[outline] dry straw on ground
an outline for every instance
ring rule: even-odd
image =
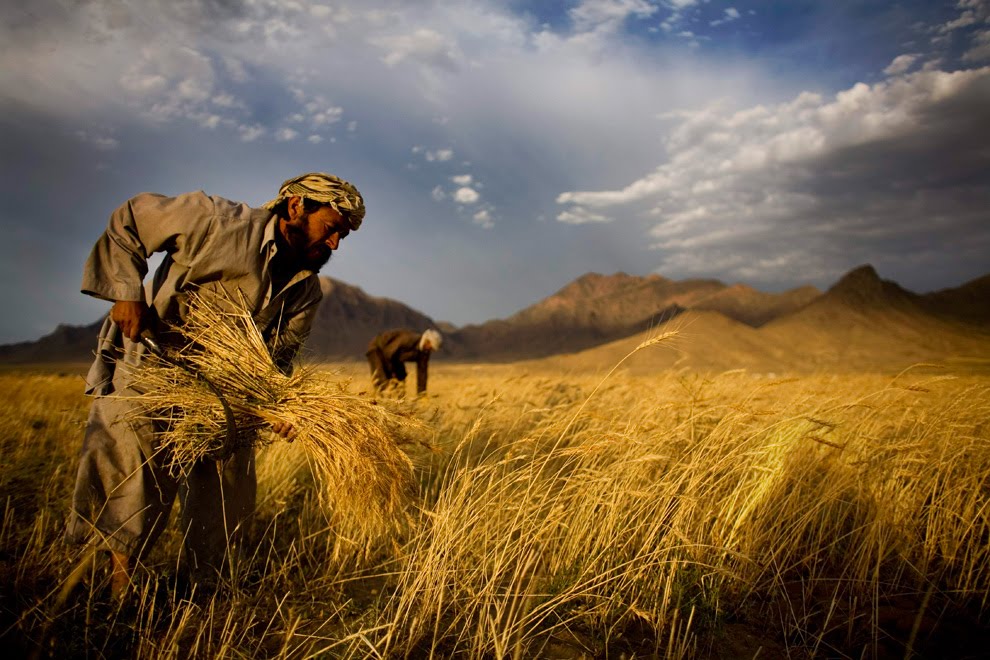
[[[172,470],[180,472],[223,446],[226,435],[225,415],[219,399],[194,372],[206,377],[226,398],[237,422],[237,446],[261,446],[283,439],[270,431],[273,423],[289,423],[297,433],[294,441],[304,446],[314,472],[320,500],[335,517],[348,519],[354,528],[372,536],[404,521],[413,493],[411,460],[398,444],[409,442],[424,429],[410,416],[387,404],[349,391],[347,381],[311,368],[299,368],[291,375],[284,374],[273,361],[268,346],[250,314],[229,299],[193,293],[186,322],[177,329],[187,346],[175,354],[188,368],[150,357],[139,370],[136,388],[144,393],[137,398],[145,412],[162,426],[161,447]]]

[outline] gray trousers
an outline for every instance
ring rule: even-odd
[[[224,462],[202,461],[193,466],[188,475],[176,479],[159,461],[156,431],[151,421],[142,418],[136,404],[126,398],[110,395],[96,397],[93,402],[80,455],[77,476],[67,528],[67,541],[72,544],[92,544],[139,558],[149,551],[167,523],[173,502],[178,496],[181,506],[181,525],[185,541],[186,561],[194,575],[204,576],[222,569],[225,560],[254,510],[257,489],[253,448],[242,448]]]

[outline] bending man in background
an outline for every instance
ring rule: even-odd
[[[142,417],[130,383],[147,352],[140,340],[141,332],[154,332],[160,345],[177,349],[178,337],[168,328],[182,325],[186,309],[186,291],[225,294],[245,302],[277,365],[288,374],[295,355],[309,332],[322,295],[317,273],[351,230],[357,230],[365,214],[363,198],[351,184],[330,174],[309,173],[284,182],[276,198],[259,208],[198,192],[171,197],[147,193],[137,195],[115,210],[85,265],[82,292],[114,303],[100,332],[97,356],[87,378],[87,393],[94,396],[81,452],[66,540],[111,551],[111,592],[119,597],[127,590],[134,561],[149,550],[163,529],[176,495],[181,499],[186,562],[194,580],[215,577],[223,564],[234,533],[255,509],[256,483],[253,448],[244,446],[222,461],[202,461],[189,467],[181,480],[169,473],[158,455],[160,425]],[[147,286],[143,286],[149,256],[164,251],[165,257]],[[273,431],[290,439],[295,431],[280,423]]]
[[[429,329],[420,334],[406,329],[395,329],[386,331],[376,336],[369,344],[366,354],[370,369],[373,384],[377,392],[382,393],[391,388],[400,388],[399,395],[404,394],[404,384],[407,374],[405,362],[415,362],[417,366],[417,395],[425,394],[427,388],[428,364],[432,351],[440,349],[442,338],[438,331]]]

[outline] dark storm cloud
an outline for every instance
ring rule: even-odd
[[[825,23],[809,4],[785,3],[796,19],[781,29],[766,3],[735,3],[733,12],[692,0],[584,0],[541,4],[539,17],[517,3],[483,0],[251,1],[37,0],[3,8],[0,95],[2,226],[2,305],[14,311],[0,328],[0,342],[36,337],[59,322],[90,323],[106,308],[77,293],[81,265],[112,208],[140,190],[172,194],[197,189],[257,204],[270,198],[279,181],[307,170],[333,171],[353,180],[368,199],[369,219],[334,259],[326,273],[412,305],[437,318],[466,323],[507,316],[587,271],[716,276],[770,286],[827,283],[852,260],[907,264],[934,286],[982,267],[985,156],[985,88],[949,75],[944,53],[966,53],[965,67],[980,66],[986,28],[979,0],[922,11],[920,2],[900,5],[921,27],[848,3],[830,4]],[[853,49],[833,49],[822,59],[804,57],[853,25],[874,38],[868,59]],[[936,54],[918,35],[944,41]],[[787,32],[784,46],[760,35]],[[808,42],[803,52],[783,47]]]
[[[924,71],[894,77],[872,86],[859,84],[828,99],[806,93],[785,104],[725,112],[714,109],[686,114],[667,142],[670,162],[620,190],[564,193],[559,199],[576,216],[595,214],[606,217],[620,208],[636,208],[659,219],[652,231],[664,274],[714,275],[733,280],[766,283],[809,280],[825,286],[849,268],[867,260],[886,270],[886,274],[923,288],[961,283],[945,279],[973,277],[989,270],[987,229],[990,215],[990,134],[984,117],[990,116],[990,68],[956,72]],[[926,270],[950,249],[952,260],[941,259],[937,283]]]

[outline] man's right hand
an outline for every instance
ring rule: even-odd
[[[134,342],[139,341],[141,332],[148,326],[149,306],[143,301],[116,301],[111,309],[110,314],[110,319],[117,324],[124,336]]]

